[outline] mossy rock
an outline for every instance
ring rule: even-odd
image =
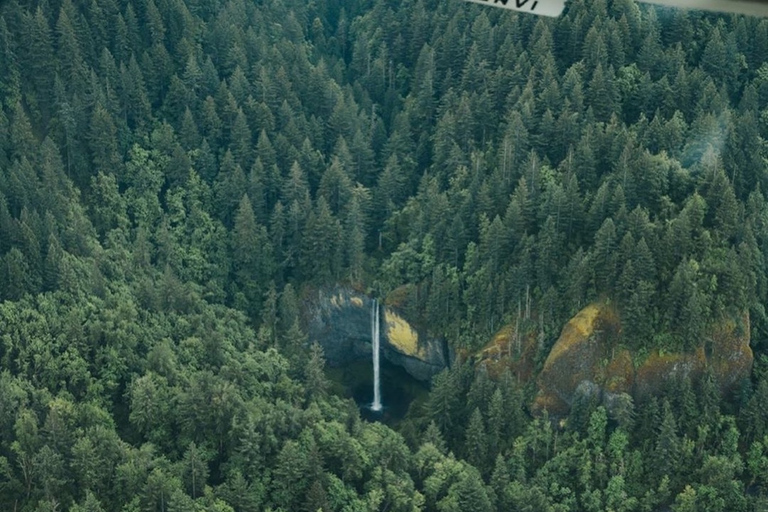
[[[693,379],[701,375],[706,367],[707,362],[703,347],[699,347],[694,353],[662,353],[657,350],[653,351],[645,361],[637,368],[633,395],[637,398],[642,398],[659,393],[663,390],[663,386],[668,382],[675,379],[689,378]]]
[[[538,331],[534,328],[517,328],[516,321],[505,325],[497,332],[491,340],[477,355],[478,365],[484,365],[492,378],[498,378],[507,370],[511,372],[519,382],[525,382],[531,379],[534,373]]]
[[[608,363],[600,380],[604,382],[603,389],[611,393],[621,393],[626,392],[631,389],[635,374],[632,358],[630,351],[626,349],[622,349],[615,352],[614,356]]]
[[[600,385],[605,378],[607,368],[611,367],[610,362],[612,348],[606,341],[614,338],[618,328],[616,316],[606,304],[594,303],[584,308],[564,326],[560,336],[551,350],[537,379],[539,390],[532,407],[533,411],[539,413],[546,409],[553,417],[566,414],[572,403],[576,389],[583,382],[595,382]]]
[[[604,395],[629,394],[636,400],[660,393],[673,380],[683,378],[697,379],[709,368],[712,372],[724,393],[732,391],[744,377],[748,377],[752,367],[753,355],[749,343],[749,317],[746,313],[739,317],[727,318],[712,324],[708,335],[693,352],[676,353],[653,351],[640,362],[633,363],[639,356],[621,345],[621,326],[617,312],[612,306],[604,303],[593,303],[584,308],[564,326],[560,336],[551,350],[537,379],[539,390],[532,407],[535,414],[547,410],[553,417],[568,414],[578,386],[584,382],[595,383]]]

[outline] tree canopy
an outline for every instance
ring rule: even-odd
[[[768,20],[653,7],[624,0],[573,0],[557,21],[441,0],[272,2],[233,0],[8,0],[0,9],[0,509],[19,511],[490,511],[763,510],[768,486],[767,346],[768,240],[766,148],[768,121]],[[405,312],[459,354],[473,354],[512,319],[538,328],[535,360],[541,365],[566,321],[590,301],[615,303],[623,325],[620,342],[638,352],[695,350],[704,345],[713,322],[748,315],[756,368],[735,396],[722,396],[711,376],[676,383],[664,394],[636,404],[625,394],[616,416],[587,398],[574,404],[569,418],[530,417],[531,385],[506,374],[492,378],[463,358],[434,379],[428,399],[395,428],[362,421],[353,402],[332,392],[322,350],[303,330],[300,308],[307,291],[338,282],[400,294]]]

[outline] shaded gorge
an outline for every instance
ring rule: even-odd
[[[371,406],[374,394],[373,383],[373,369],[370,361],[357,361],[341,367],[326,369],[326,373],[331,380],[333,392],[345,397],[354,399],[360,410],[361,416],[368,421],[379,421],[391,426],[395,426],[404,419],[411,406],[425,402],[428,395],[429,385],[416,379],[410,375],[401,367],[382,359],[380,365],[381,396],[384,407],[379,411],[372,411]]]

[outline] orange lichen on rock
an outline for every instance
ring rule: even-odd
[[[627,392],[631,390],[634,378],[634,368],[630,352],[626,348],[616,352],[605,368],[604,373],[598,381],[603,383],[603,387],[607,392],[616,393]]]
[[[628,393],[636,399],[662,392],[669,382],[681,378],[699,378],[709,367],[724,392],[733,389],[740,379],[749,376],[754,356],[749,345],[749,318],[747,314],[734,318],[726,318],[712,324],[708,336],[693,352],[661,352],[655,349],[641,363],[633,364],[636,354],[621,345],[621,327],[616,310],[603,303],[595,303],[586,307],[566,324],[546,360],[537,380],[539,391],[532,408],[536,412],[547,410],[552,414],[566,414],[580,384],[587,382],[610,394]]]
[[[479,352],[478,363],[484,365],[492,377],[497,378],[503,374],[505,370],[510,370],[519,381],[529,380],[533,375],[537,333],[536,329],[521,330],[515,321],[504,326],[498,331],[487,345]]]
[[[655,349],[649,356],[636,370],[634,393],[635,397],[643,397],[661,392],[665,384],[671,380],[681,378],[692,378],[701,374],[706,366],[707,361],[703,348],[699,347],[695,353],[661,353]]]
[[[532,405],[531,410],[534,415],[538,416],[542,415],[545,411],[552,417],[565,416],[568,412],[570,408],[570,404],[555,394],[544,392],[540,390],[536,396]]]
[[[754,356],[750,344],[750,317],[746,313],[739,317],[719,324],[712,330],[711,351],[709,359],[723,391],[726,391],[734,386],[745,376],[749,375],[753,362]]]

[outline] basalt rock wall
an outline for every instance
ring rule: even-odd
[[[303,317],[310,341],[317,341],[323,346],[327,363],[332,366],[343,366],[354,361],[371,358],[371,321],[372,299],[366,295],[346,286],[316,290],[305,299]],[[443,341],[422,336],[395,308],[383,306],[379,308],[382,356],[388,361],[402,367],[416,379],[427,380],[450,364]]]
[[[749,315],[747,314],[714,322],[701,344],[691,352],[664,352],[654,351],[642,357],[625,348],[619,343],[621,327],[618,317],[611,308],[603,304],[591,304],[581,311],[565,325],[557,341],[551,350],[537,379],[539,390],[533,405],[534,412],[542,412],[545,408],[552,416],[566,415],[579,391],[587,389],[600,395],[607,408],[616,396],[627,393],[637,401],[659,393],[673,380],[686,377],[696,379],[709,369],[724,393],[732,392],[742,379],[748,377],[752,366],[753,354],[749,344]]]

